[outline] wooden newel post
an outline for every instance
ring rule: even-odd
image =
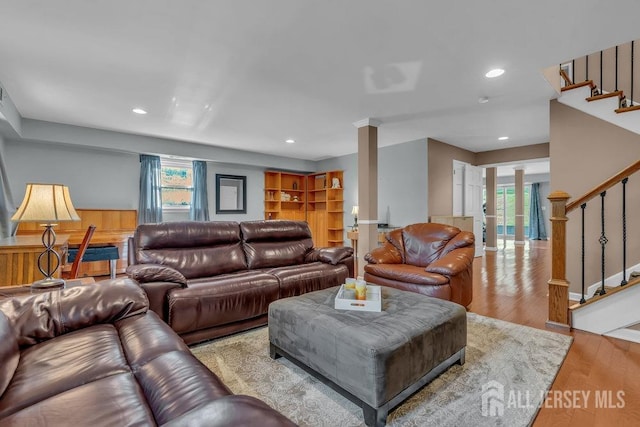
[[[552,206],[552,214],[550,219],[552,228],[551,245],[552,252],[551,265],[551,278],[548,282],[549,288],[548,302],[549,306],[548,319],[547,324],[554,326],[569,327],[568,308],[569,310],[569,283],[566,279],[566,223],[568,219],[566,215],[566,204],[571,195],[561,191],[553,191],[548,197]]]

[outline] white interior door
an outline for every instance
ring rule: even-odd
[[[462,216],[464,213],[464,193],[465,167],[465,163],[453,159],[453,204],[452,215],[457,216]]]
[[[475,256],[482,256],[483,252],[482,229],[483,216],[482,201],[483,177],[483,169],[469,164],[464,164],[464,210],[463,215],[468,216],[473,216],[473,231],[475,235],[476,248],[475,249]]]

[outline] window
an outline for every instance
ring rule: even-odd
[[[163,210],[189,210],[191,205],[191,200],[193,188],[192,162],[187,160],[167,159],[162,158],[161,161],[161,182],[162,204]]]
[[[513,236],[515,233],[515,187],[511,185],[506,186],[498,186],[496,198],[497,208],[497,234],[500,236]],[[531,185],[527,184],[524,187],[524,192],[523,196],[524,200],[524,235],[528,236],[529,223],[530,195]]]

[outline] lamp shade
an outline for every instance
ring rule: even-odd
[[[357,206],[353,206],[352,209],[351,213],[352,215],[356,215],[357,216],[359,211],[359,207]]]
[[[18,222],[38,222],[49,223],[65,221],[77,221],[81,220],[72,203],[70,196],[68,187],[60,184],[44,184],[28,183],[23,201],[16,213],[12,216],[11,220]]]

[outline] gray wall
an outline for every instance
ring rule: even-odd
[[[238,165],[228,165],[211,162],[208,162],[207,174],[210,218],[216,221],[246,221],[251,220],[264,219],[264,168],[257,168]],[[247,182],[247,214],[215,214],[215,207],[216,194],[215,183],[215,174],[222,174],[246,176]]]
[[[427,221],[427,147],[426,140],[422,139],[388,147],[379,148],[378,157],[378,218],[380,222],[389,222],[390,225],[403,226],[414,223]],[[344,207],[345,211],[344,220],[345,228],[354,223],[351,213],[351,207],[357,204],[357,154],[350,154],[318,162],[318,170],[344,170]]]
[[[138,209],[139,181],[139,156],[135,154],[93,149],[85,147],[11,140],[5,142],[6,165],[11,189],[16,207],[21,203],[27,183],[61,183],[69,186],[75,208],[89,208]]]
[[[35,141],[55,143],[134,153],[140,153],[183,157],[230,164],[237,164],[313,172],[315,166],[315,162],[233,149],[164,138],[160,138],[61,124],[27,119],[23,119],[22,124],[22,139],[28,141]]]
[[[140,163],[138,154],[103,150],[87,147],[35,142],[7,140],[6,145],[7,170],[16,207],[21,202],[27,182],[38,182],[61,183],[69,186],[73,202],[76,208],[138,209]],[[264,172],[266,168],[208,162],[207,174],[210,216],[212,220],[231,221],[243,221],[263,218],[263,202]],[[247,176],[247,214],[215,214],[215,173],[222,174]],[[165,213],[163,221],[189,220],[188,212]]]
[[[263,189],[264,185],[264,168],[250,167],[239,165],[229,165],[212,162],[207,162],[207,179],[208,201],[210,220],[215,221],[243,221],[263,219],[264,215]],[[221,174],[245,176],[247,180],[247,214],[216,214],[216,209],[215,202],[216,198],[215,177],[216,174]],[[168,212],[164,211],[163,216],[163,222],[182,221],[189,220],[189,211],[180,211]]]

